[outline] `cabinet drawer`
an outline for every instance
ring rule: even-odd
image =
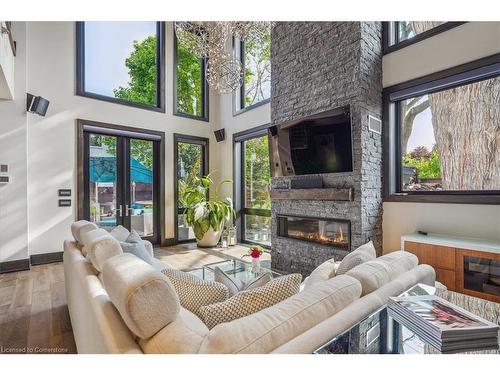
[[[438,268],[435,268],[436,274],[436,280],[440,282],[445,285],[448,289],[452,291],[456,290],[455,280],[455,276],[456,276],[455,272],[450,270]]]
[[[437,245],[407,241],[405,241],[404,246],[405,250],[414,254],[419,258],[419,264],[428,264],[436,268],[455,270],[455,248]]]

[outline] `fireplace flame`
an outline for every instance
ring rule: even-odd
[[[342,226],[340,226],[339,229],[340,234],[339,237],[339,241],[342,242],[344,241],[343,231],[342,230]]]

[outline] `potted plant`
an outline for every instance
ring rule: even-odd
[[[231,198],[227,197],[223,199],[219,198],[218,189],[216,187],[212,198],[209,198],[209,191],[214,183],[210,174],[204,177],[192,176],[186,181],[182,181],[182,187],[179,192],[179,199],[184,208],[184,219],[186,224],[192,227],[199,247],[215,247],[219,241],[223,228],[224,223],[234,217],[235,213]],[[220,185],[233,182],[227,179],[220,183]]]

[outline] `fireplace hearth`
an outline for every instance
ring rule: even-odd
[[[330,219],[311,217],[277,215],[278,236],[284,237],[297,240],[316,243],[321,245],[330,246],[341,250],[350,251],[350,221],[342,219]]]

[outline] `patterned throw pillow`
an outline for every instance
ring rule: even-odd
[[[263,286],[273,279],[271,273],[265,273],[247,283],[229,276],[219,267],[215,267],[214,274],[214,280],[223,284],[227,286],[229,291],[229,295],[232,296],[243,290],[248,290]]]
[[[161,272],[167,276],[173,285],[179,298],[181,306],[185,308],[201,318],[200,311],[200,307],[224,301],[229,297],[229,292],[227,287],[220,283],[212,281],[205,281],[192,274],[173,269],[163,269]]]
[[[355,250],[344,257],[344,258],[338,267],[336,271],[336,276],[341,275],[346,273],[350,270],[359,265],[368,261],[376,259],[376,251],[371,240],[369,242],[359,247]]]
[[[247,316],[276,304],[298,293],[302,279],[301,274],[291,274],[276,278],[261,287],[240,292],[227,300],[223,302],[201,307],[200,311],[202,319],[209,329],[211,329],[219,324]]]

